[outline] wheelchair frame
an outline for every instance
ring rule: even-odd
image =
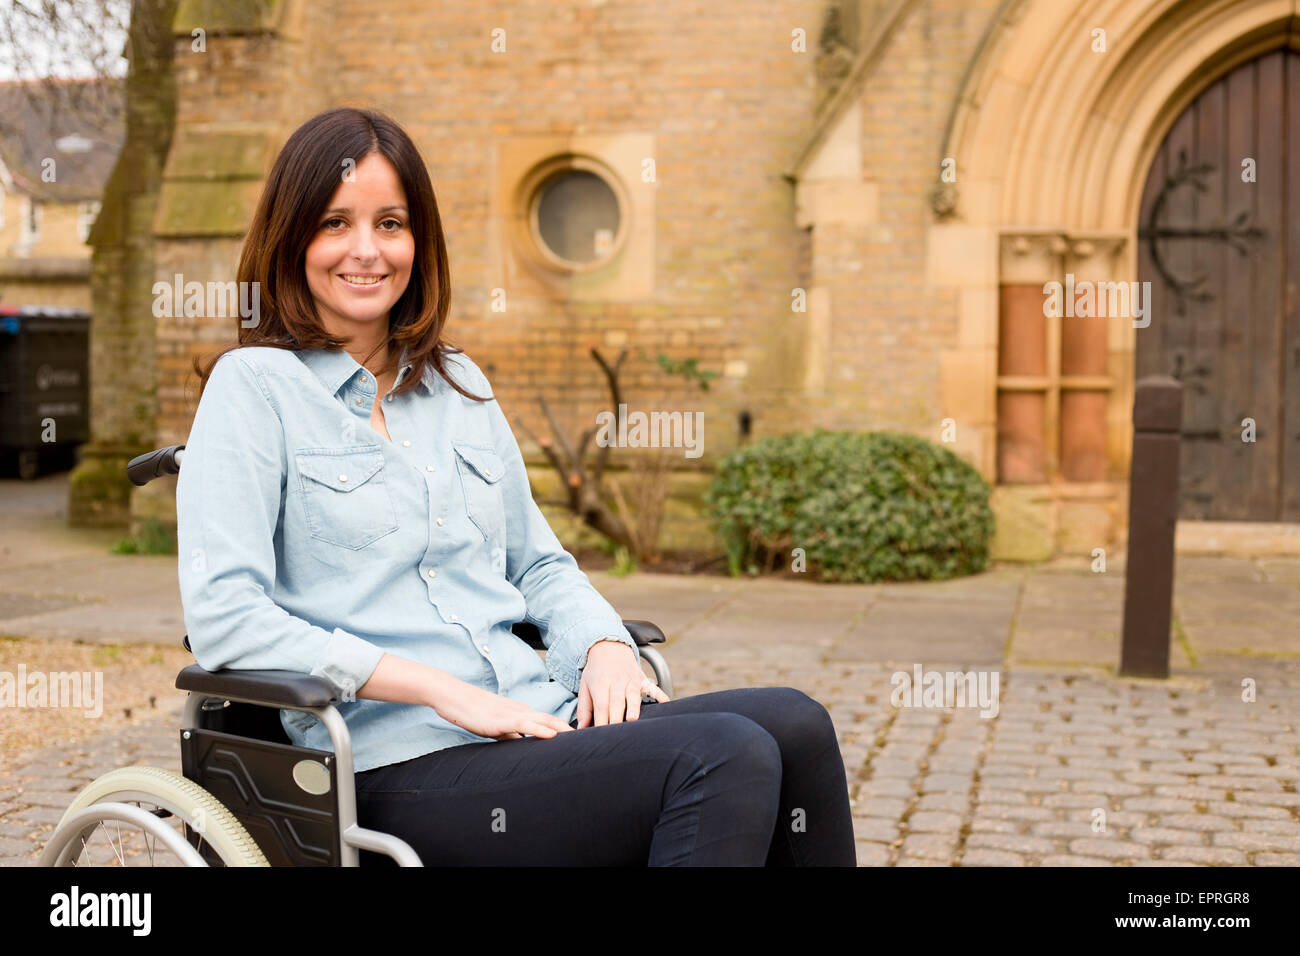
[[[271,865],[359,866],[361,850],[379,852],[402,866],[424,866],[411,846],[396,836],[361,827],[357,820],[355,775],[350,735],[331,685],[322,678],[290,671],[229,669],[210,673],[195,663],[180,670],[174,686],[188,692],[180,725],[182,775],[232,814]],[[147,812],[120,800],[97,801],[64,815],[42,854],[41,865],[68,864],[69,839],[99,819],[133,822],[155,836],[187,864],[220,862],[221,858],[187,822],[184,827],[185,843],[180,843],[174,830],[157,818],[168,811]],[[326,727],[334,752],[293,746],[279,719],[281,709],[311,713]],[[673,696],[671,677],[664,657],[650,645],[665,642],[665,634],[650,621],[624,620],[625,625],[666,693]],[[179,471],[184,445],[163,448],[132,459],[127,473],[135,485]],[[518,622],[511,630],[536,650],[546,650],[540,631],[530,622]],[[148,802],[148,792],[133,791],[130,798]],[[182,643],[190,650],[187,634]]]

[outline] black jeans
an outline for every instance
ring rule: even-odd
[[[643,705],[638,720],[586,728],[547,739],[527,737],[461,745],[356,774],[358,822],[364,827],[395,835],[407,841],[427,866],[491,865],[622,866],[776,866],[857,865],[844,765],[830,716],[822,705],[793,687],[739,688]],[[361,850],[360,865],[394,865],[388,857]]]

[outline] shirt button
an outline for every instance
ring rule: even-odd
[[[484,644],[479,646],[485,655],[489,654],[490,652],[488,645]]]
[[[436,519],[436,523],[438,526],[442,526],[444,522],[442,518],[440,517]]]
[[[458,616],[454,613],[450,615],[450,620],[454,621],[458,621]]]
[[[364,405],[364,399],[360,397],[359,396],[356,400],[356,405],[360,406]]]
[[[436,471],[434,465],[430,464],[426,466],[426,470],[430,472]]]
[[[409,440],[405,440],[401,443],[405,447],[410,447],[411,443]]]
[[[429,578],[432,579],[436,578],[436,570],[430,568],[427,573]]]
[[[386,401],[390,402],[392,401],[392,397],[393,396],[389,395],[385,397]]]
[[[341,482],[346,482],[348,479],[345,474],[340,474],[337,479]]]

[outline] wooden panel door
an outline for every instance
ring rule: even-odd
[[[1155,158],[1144,191],[1139,228],[1139,280],[1151,283],[1150,326],[1137,329],[1136,374],[1172,374],[1184,384],[1184,419],[1180,465],[1180,518],[1221,520],[1300,521],[1300,330],[1294,310],[1300,251],[1300,54],[1281,49],[1238,67],[1202,93],[1174,124]]]

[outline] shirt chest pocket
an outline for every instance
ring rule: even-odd
[[[324,542],[355,550],[364,548],[398,528],[395,511],[385,480],[384,458],[379,445],[371,444],[338,448],[316,448],[297,451],[296,457],[307,527],[312,537]]]
[[[504,463],[492,447],[454,441],[458,472],[465,497],[468,516],[489,543],[499,546],[503,543],[505,531],[505,515],[501,481],[504,470]]]

